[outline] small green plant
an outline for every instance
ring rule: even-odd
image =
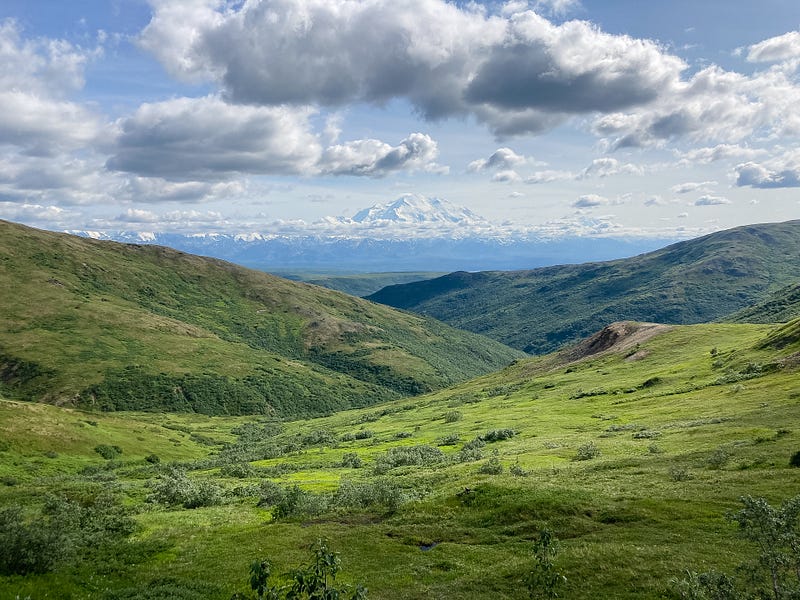
[[[720,469],[726,465],[729,461],[731,457],[729,452],[725,449],[720,447],[715,450],[708,458],[706,462],[709,467],[713,469]]]
[[[524,584],[531,599],[551,599],[559,597],[558,590],[561,585],[566,582],[566,578],[555,568],[555,559],[558,553],[559,547],[558,541],[550,530],[544,529],[540,533],[533,547],[533,563],[531,571],[524,578]]]
[[[337,586],[335,579],[341,568],[341,562],[337,553],[330,550],[327,540],[319,539],[309,547],[312,554],[312,562],[306,567],[295,569],[290,573],[291,581],[286,585],[279,587],[270,585],[269,580],[272,574],[272,565],[268,559],[257,560],[251,563],[249,583],[251,589],[259,600],[367,600],[367,590],[359,584],[353,590],[346,586]],[[248,596],[238,593],[233,595],[232,600],[246,600]]]

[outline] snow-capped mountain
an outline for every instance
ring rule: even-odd
[[[458,224],[467,226],[476,225],[488,225],[489,221],[467,209],[438,198],[429,198],[416,194],[406,194],[389,204],[378,204],[360,211],[353,216],[351,221],[362,225],[377,224],[387,222],[410,225],[419,224]]]
[[[275,223],[259,232],[224,233],[201,231],[187,233],[140,231],[69,231],[81,236],[139,244],[157,244],[196,254],[218,258],[265,271],[315,270],[368,272],[407,271],[508,270],[532,268],[560,263],[619,258],[658,248],[674,240],[654,239],[622,239],[589,237],[576,232],[566,236],[551,236],[545,231],[495,224],[465,208],[440,199],[407,193],[389,204],[378,204],[357,212],[353,217],[326,217],[310,224],[300,221]]]

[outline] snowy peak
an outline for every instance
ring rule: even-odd
[[[389,204],[379,204],[360,211],[351,218],[353,222],[365,225],[386,222],[402,224],[487,224],[486,220],[467,209],[436,198],[428,198],[421,195],[407,194]]]

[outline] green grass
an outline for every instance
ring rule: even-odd
[[[269,424],[265,418],[131,413],[102,414],[10,401],[0,402],[1,476],[17,477],[17,484],[0,486],[0,504],[41,503],[42,493],[89,485],[104,477],[135,511],[139,529],[132,540],[145,545],[134,565],[103,572],[102,565],[66,566],[51,574],[0,578],[0,595],[54,593],[75,598],[97,597],[101,589],[120,590],[168,577],[209,586],[205,597],[224,599],[247,586],[247,565],[256,558],[268,556],[281,574],[307,561],[306,546],[322,536],[341,554],[343,582],[366,584],[372,598],[525,598],[521,580],[531,563],[532,542],[541,528],[550,527],[562,542],[556,565],[567,577],[562,598],[662,598],[683,570],[731,570],[753,553],[724,515],[739,507],[738,497],[749,493],[777,502],[794,495],[800,484],[800,470],[789,466],[789,457],[800,448],[800,382],[794,355],[800,348],[789,326],[714,324],[675,327],[626,347],[624,340],[606,352],[581,356],[569,352],[519,361],[509,368],[439,392],[311,420],[288,422],[245,448],[285,447],[283,455],[251,461],[253,477],[224,477],[212,460],[223,449],[197,440],[235,441],[232,430],[243,423]],[[375,483],[374,466],[391,448],[434,445],[445,436],[459,435],[460,444],[438,448],[453,459],[464,444],[495,429],[515,430],[511,438],[483,445],[481,461],[395,467],[381,477],[401,489],[407,500],[398,508],[337,509],[275,522],[268,507],[258,508],[256,487],[265,479],[318,494],[333,493],[342,479]],[[215,483],[229,492],[221,505],[189,510],[146,504],[147,484],[162,469],[143,460],[150,452],[185,465],[191,478]],[[84,467],[108,464],[92,450],[99,443],[119,445],[124,450],[114,470],[94,472]],[[591,441],[601,452],[592,460],[574,461],[578,449]],[[479,467],[495,455],[504,469],[500,475],[481,474]],[[357,453],[365,465],[358,470],[340,466],[345,453]],[[511,475],[515,464],[526,476]],[[372,437],[353,435],[367,429]]]
[[[198,257],[160,247],[115,244],[36,230],[0,221],[0,385],[6,396],[109,409],[141,409],[190,410],[210,414],[253,414],[274,412],[284,417],[318,415],[436,389],[500,368],[522,354],[488,339],[455,330],[433,320],[401,312],[315,286],[293,282],[219,261]]]
[[[783,223],[745,226],[678,243],[659,250],[628,259],[507,272],[455,273],[431,280],[388,287],[370,296],[372,300],[434,317],[459,328],[482,334],[533,354],[544,354],[589,335],[611,322],[628,319],[661,323],[686,324],[715,321],[767,298],[770,293],[800,280],[800,220]],[[781,298],[777,298],[771,305],[763,308],[769,316],[794,317],[796,313],[780,308]],[[767,318],[760,322],[783,320]]]

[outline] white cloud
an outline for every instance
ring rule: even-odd
[[[64,41],[47,39],[23,40],[16,21],[6,20],[0,23],[0,145],[16,146],[28,154],[51,155],[64,150],[83,147],[96,140],[102,133],[104,125],[99,117],[81,105],[68,101],[64,96],[83,87],[84,81],[83,70],[86,64],[98,51],[89,51],[77,48]]]
[[[528,162],[534,163],[533,159],[518,154],[508,147],[503,147],[498,149],[490,156],[486,159],[479,159],[472,162],[468,165],[468,171],[473,172],[477,172],[495,169],[504,170],[513,169]]]
[[[575,208],[591,208],[608,205],[611,202],[606,198],[602,196],[594,194],[589,194],[581,196],[580,198],[571,205]]]
[[[677,78],[686,65],[653,42],[604,33],[589,23],[574,20],[556,26],[520,3],[507,4],[501,14],[490,14],[476,3],[461,6],[442,0],[425,0],[352,2],[347,0],[279,0],[234,4],[211,0],[177,1],[153,0],[153,17],[139,39],[173,74],[192,81],[213,81],[232,102],[275,106],[285,104],[338,106],[353,102],[383,103],[392,98],[406,98],[424,117],[435,118],[472,114],[500,136],[542,131],[575,114],[612,111],[651,102]],[[564,10],[574,2],[552,0],[547,4],[554,10]]]
[[[718,196],[708,195],[704,195],[696,200],[694,203],[695,206],[710,206],[731,204],[731,201],[726,198]]]
[[[747,186],[764,189],[800,187],[800,151],[765,163],[748,162],[740,164],[735,167],[736,181],[736,186]]]
[[[800,59],[800,31],[792,31],[783,35],[771,38],[750,46],[748,51],[747,60],[751,62],[771,62],[795,60]]]
[[[717,186],[717,181],[705,181],[703,182],[687,182],[675,185],[670,188],[673,193],[682,194],[691,193],[699,191],[707,192],[709,187]]]
[[[311,132],[308,117],[312,112],[310,108],[266,107],[231,105],[214,96],[201,98],[180,98],[158,103],[144,104],[130,117],[119,122],[120,133],[114,153],[107,163],[109,169],[134,173],[138,175],[175,180],[209,180],[222,179],[241,173],[301,174],[311,172],[322,151],[318,138]]]
[[[525,183],[534,184],[540,184],[551,183],[557,181],[571,180],[576,178],[576,174],[570,171],[554,170],[542,170],[544,171],[539,171],[530,176],[525,179]]]
[[[418,170],[430,172],[442,172],[443,168],[435,162],[438,155],[438,145],[430,136],[420,133],[414,133],[393,147],[386,143],[371,139],[355,141],[329,147],[323,153],[318,168],[322,173],[337,175],[364,175],[374,177],[381,177],[391,172],[403,170],[410,171]]]
[[[630,163],[622,163],[616,159],[607,157],[596,159],[578,175],[578,178],[600,177],[601,178],[619,174],[632,174],[641,175],[643,172],[642,168]]]
[[[706,164],[722,160],[734,159],[741,160],[752,159],[767,152],[762,149],[757,149],[731,144],[720,144],[713,147],[706,147],[696,148],[686,152],[681,157],[680,164],[684,165],[701,164]]]
[[[509,169],[505,170],[499,171],[493,176],[492,181],[494,182],[517,183],[523,180],[522,178],[516,171]]]

